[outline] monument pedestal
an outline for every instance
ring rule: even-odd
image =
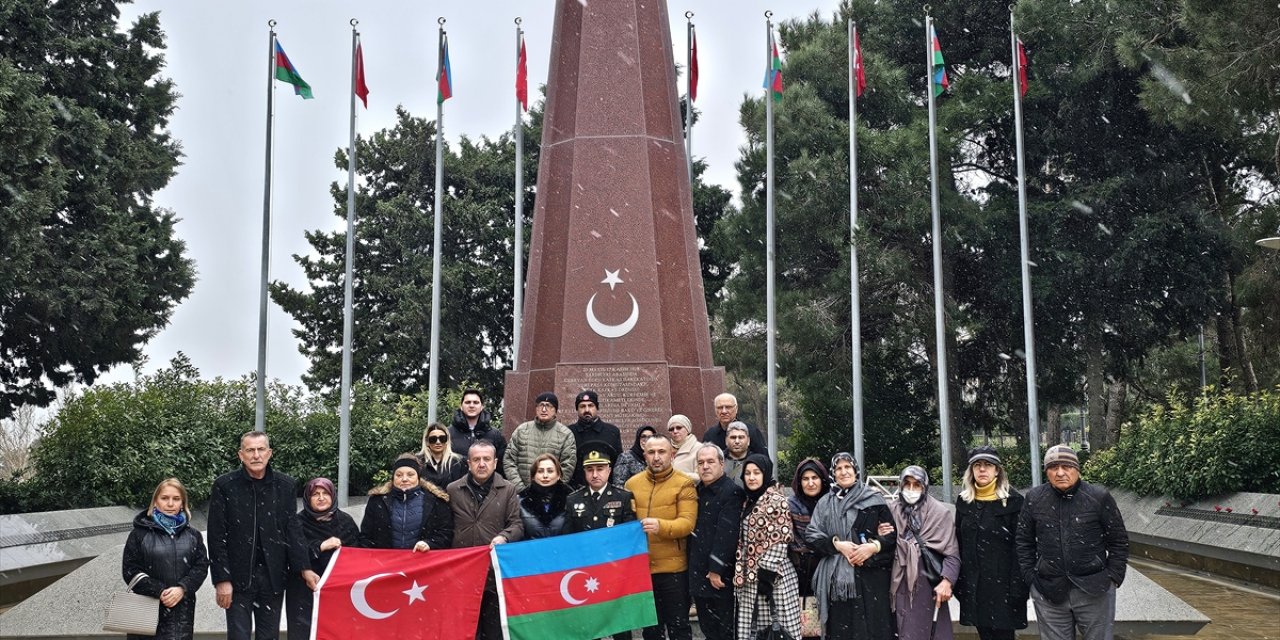
[[[521,353],[515,369],[506,374],[504,424],[508,431],[531,416],[535,396],[551,389],[561,397],[561,422],[573,422],[572,398],[585,387],[599,392],[601,417],[621,427],[625,445],[641,423],[663,429],[672,413],[688,414],[697,428],[714,422],[713,397],[724,390],[724,371],[713,363],[686,160],[667,9],[665,1],[616,0],[586,3],[558,0],[556,11],[521,340]]]

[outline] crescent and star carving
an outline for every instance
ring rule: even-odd
[[[350,593],[351,602],[355,609],[362,615],[370,619],[377,620],[388,618],[398,612],[399,608],[386,612],[375,609],[368,603],[365,592],[369,585],[379,578],[398,575],[405,576],[403,572],[397,573],[381,573],[359,580],[352,585]],[[417,600],[426,602],[423,592],[427,589],[426,585],[421,586],[414,580],[411,588],[402,592],[409,598],[410,605]]]
[[[594,304],[597,294],[593,294],[589,300],[585,310],[587,322],[592,331],[604,338],[611,339],[623,337],[633,330],[639,320],[640,312],[638,302],[633,294],[628,293],[631,300],[632,309],[628,318],[620,324],[612,325],[600,321],[594,313]],[[605,269],[605,279],[600,283],[609,284],[611,291],[619,284],[625,282],[618,277],[620,269],[612,271]]]

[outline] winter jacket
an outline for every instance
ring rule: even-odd
[[[637,459],[631,449],[623,452],[613,466],[610,483],[614,486],[621,489],[625,488],[626,482],[635,475],[644,472],[646,467],[646,463],[643,457]]]
[[[694,530],[697,518],[698,498],[694,483],[688,476],[678,472],[673,467],[656,475],[649,469],[633,477],[627,482],[626,489],[634,495],[636,519],[655,518],[659,521],[659,532],[648,534],[651,574],[678,573],[687,570],[687,538]]]
[[[564,530],[566,519],[567,498],[572,491],[565,483],[560,482],[552,487],[550,491],[539,494],[535,493],[533,485],[519,493],[520,503],[520,512],[524,530],[524,539],[546,538],[560,535]]]
[[[452,450],[462,456],[464,460],[468,459],[469,448],[477,438],[493,443],[496,449],[495,460],[503,461],[507,445],[507,441],[498,425],[493,425],[491,414],[487,409],[483,410],[477,418],[477,422],[474,430],[470,427],[464,414],[457,408],[450,426],[450,440]]]
[[[1022,495],[1010,488],[1009,496],[1002,500],[966,502],[957,497],[955,515],[957,539],[960,547],[960,573],[954,591],[960,605],[960,624],[1004,630],[1022,629],[1027,627],[1027,603],[1028,591],[1020,572],[1014,543],[1019,515],[1025,502]]]
[[[419,452],[416,456],[421,470],[419,475],[420,479],[431,483],[442,489],[454,481],[464,476],[467,472],[467,466],[465,458],[461,459],[443,460],[438,466],[433,460],[428,462],[428,457]]]
[[[1105,488],[1080,481],[1064,493],[1046,483],[1029,490],[1020,517],[1015,541],[1022,579],[1053,603],[1065,602],[1072,585],[1092,595],[1102,595],[1114,584],[1117,588],[1125,578],[1129,542],[1123,519],[1114,499]]]
[[[470,486],[471,477],[469,474],[447,486],[447,491],[454,518],[453,548],[487,546],[495,536],[502,535],[509,543],[523,539],[523,524],[520,516],[519,501],[514,484],[499,475],[491,475],[488,492],[482,501],[478,501],[474,487]]]
[[[696,489],[698,504],[697,517],[693,535],[689,538],[688,571],[690,595],[694,598],[733,599],[733,587],[717,589],[712,586],[706,574],[716,572],[726,585],[731,585],[734,572],[734,557],[737,547],[744,503],[746,498],[745,493],[727,474],[708,485],[698,482]]]
[[[727,453],[726,439],[727,435],[727,430],[717,422],[708,427],[704,432],[701,438],[702,442],[715,444]],[[749,438],[749,447],[748,454],[756,453],[764,455],[768,455],[767,441],[763,433],[753,425],[747,425]]]
[[[586,486],[584,471],[581,465],[582,458],[587,450],[588,443],[603,443],[611,447],[615,458],[622,450],[620,432],[618,427],[610,423],[605,422],[598,417],[590,423],[584,423],[581,419],[568,426],[574,436],[577,455],[575,459],[575,468],[571,477],[567,476],[569,485],[575,489]]]
[[[690,434],[686,438],[683,444],[678,446],[673,456],[673,460],[672,465],[675,470],[682,473],[688,477],[696,484],[698,481],[698,477],[696,473],[696,450],[701,444],[694,435]]]
[[[269,465],[263,478],[256,481],[242,468],[220,476],[214,481],[209,504],[207,536],[213,584],[231,581],[233,589],[250,589],[255,566],[261,563],[266,567],[271,589],[275,593],[284,592],[287,572],[299,572],[308,565],[305,557],[291,543],[295,536],[297,501],[294,480],[286,474],[274,472]]]
[[[134,517],[133,529],[128,537],[123,551],[122,566],[122,577],[127,584],[140,572],[148,575],[133,588],[137,594],[158,597],[168,587],[181,586],[185,592],[183,599],[171,609],[159,604],[160,614],[155,638],[168,639],[193,638],[196,592],[204,582],[209,570],[209,559],[200,533],[185,524],[171,535],[151,519],[148,509]]]
[[[420,479],[419,485],[407,492],[394,487],[388,482],[371,490],[361,525],[361,533],[366,547],[386,549],[399,548],[406,549],[411,548],[419,541],[425,541],[431,549],[446,549],[452,545],[454,522],[448,496],[441,488]],[[418,506],[410,503],[421,500]]]
[[[577,465],[577,450],[573,433],[564,425],[558,422],[552,422],[545,425],[539,424],[535,421],[529,421],[522,424],[513,432],[503,459],[504,476],[515,485],[517,492],[524,490],[530,483],[530,466],[537,457],[545,453],[555,454],[559,460],[563,478],[571,478]]]

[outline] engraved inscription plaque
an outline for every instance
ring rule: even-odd
[[[576,409],[571,406],[576,394],[585,389],[593,389],[598,393],[600,400],[599,414],[603,420],[617,425],[622,433],[623,447],[629,447],[633,441],[636,429],[643,424],[649,424],[662,431],[672,414],[669,369],[665,363],[619,363],[615,364],[560,364],[556,366],[555,389],[561,400],[560,421],[566,424],[576,421]]]

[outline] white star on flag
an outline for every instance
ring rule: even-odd
[[[593,577],[589,577],[585,582],[585,587],[589,593],[594,593],[599,590],[599,581]]]
[[[600,282],[609,285],[612,292],[617,284],[622,284],[624,281],[619,278],[619,270],[610,271],[606,269],[605,271],[606,275],[605,279]]]
[[[420,586],[415,580],[411,588],[402,592],[409,597],[409,604],[412,604],[415,600],[419,600],[425,602],[425,598],[422,593],[427,589],[427,585]]]

